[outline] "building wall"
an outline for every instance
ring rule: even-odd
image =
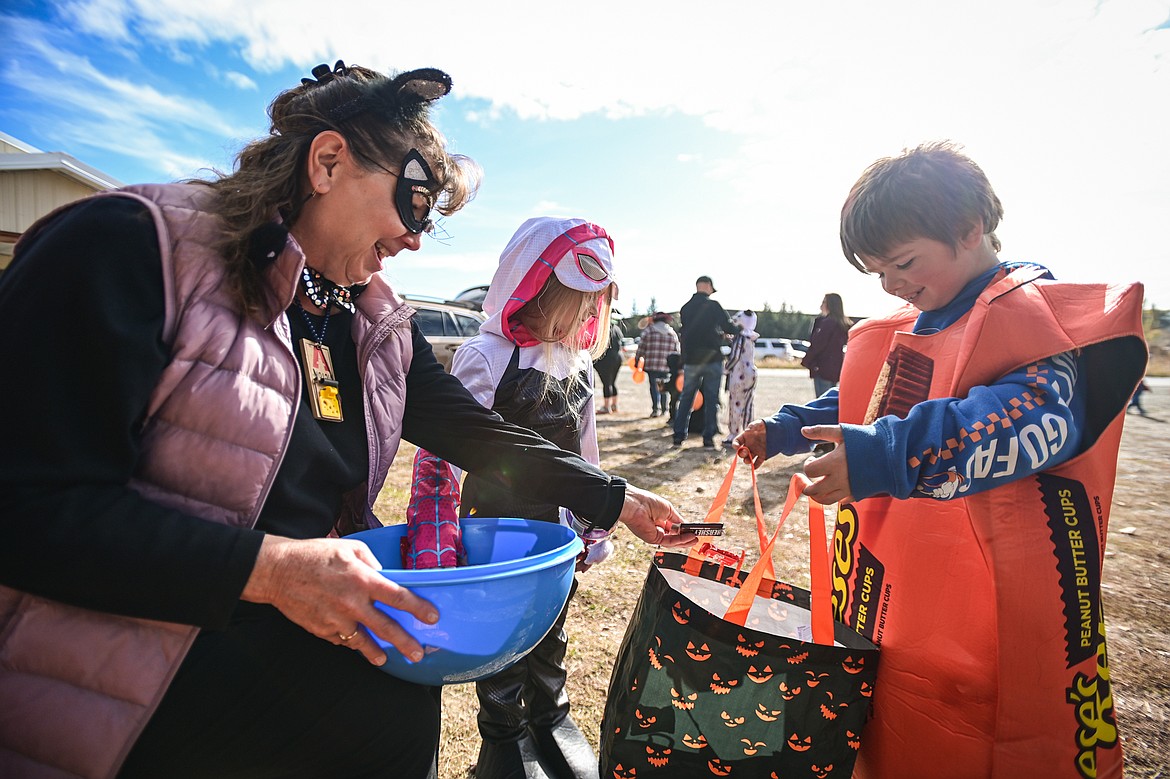
[[[39,218],[60,206],[121,184],[102,172],[92,168],[66,154],[57,152],[45,153],[20,140],[0,131],[0,273],[10,264],[15,245],[21,234]]]
[[[95,189],[54,171],[40,170],[0,171],[0,231],[21,233],[41,216],[61,205],[93,194]]]

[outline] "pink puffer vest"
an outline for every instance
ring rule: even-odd
[[[302,380],[284,311],[291,302],[305,257],[292,238],[266,274],[269,293],[267,309],[254,317],[240,317],[227,294],[222,259],[210,248],[219,231],[217,218],[205,211],[212,192],[202,185],[145,185],[97,196],[133,197],[148,206],[158,229],[167,297],[163,337],[173,352],[154,392],[142,433],[143,455],[131,487],[152,500],[203,519],[245,527],[253,526],[283,457],[300,400]],[[189,626],[115,616],[73,607],[0,586],[0,775],[27,777],[113,777],[153,712],[198,631]],[[337,526],[346,529],[379,526],[371,508],[399,446],[412,347],[409,309],[377,275],[358,300],[353,329],[363,379],[370,465],[365,501],[352,501]]]

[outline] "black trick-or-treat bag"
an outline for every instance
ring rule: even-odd
[[[848,778],[852,772],[874,688],[878,658],[877,646],[833,618],[823,507],[806,499],[809,509],[812,592],[775,580],[770,553],[781,526],[809,481],[799,473],[793,477],[781,519],[770,538],[766,535],[758,493],[754,495],[761,560],[747,573],[740,571],[743,558],[700,542],[687,554],[657,552],[616,658],[601,728],[600,767],[602,779],[643,779],[648,776],[787,779],[791,777]],[[735,459],[707,518],[720,518],[735,469]]]

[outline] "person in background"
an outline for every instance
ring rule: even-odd
[[[606,339],[606,346],[602,354],[596,358],[593,364],[601,381],[603,400],[602,407],[596,411],[600,414],[618,413],[618,391],[616,382],[622,363],[622,340],[624,335],[619,323],[615,320],[610,325]]]
[[[733,339],[724,367],[728,392],[728,434],[723,442],[725,446],[731,446],[734,440],[754,419],[754,394],[757,378],[757,369],[755,365],[755,341],[759,335],[756,331],[757,316],[750,310],[738,311],[731,321],[741,330]]]
[[[1147,414],[1141,403],[1141,395],[1151,390],[1143,377],[1135,390],[1127,407],[1127,413],[1130,408],[1136,408],[1141,416],[1146,416]]]
[[[666,358],[672,352],[678,352],[680,348],[679,338],[672,326],[673,317],[669,313],[658,311],[652,314],[650,321],[641,332],[635,360],[644,360],[643,368],[648,378],[651,406],[650,417],[656,417],[667,413],[668,397],[665,386],[669,371]]]
[[[702,275],[696,281],[696,292],[680,311],[681,330],[680,334],[681,350],[684,368],[684,382],[679,409],[673,419],[673,446],[680,447],[688,435],[692,408],[696,393],[702,392],[704,414],[703,447],[714,450],[717,430],[723,360],[721,346],[739,331],[730,321],[725,309],[709,297],[716,291],[710,276]]]
[[[187,777],[425,777],[433,771],[440,730],[438,690],[402,681],[380,669],[387,659],[374,634],[417,662],[424,649],[375,603],[381,602],[432,625],[439,616],[432,604],[379,574],[380,563],[364,543],[343,536],[382,525],[372,509],[403,438],[485,478],[512,486],[527,498],[568,506],[587,532],[608,530],[620,521],[647,543],[692,544],[671,505],[485,409],[438,363],[382,267],[402,251],[418,251],[435,215],[458,212],[475,193],[479,171],[469,159],[450,154],[428,108],[452,89],[448,74],[428,68],[389,76],[338,61],[276,96],[269,107],[270,131],[241,150],[233,172],[208,181],[126,187],[71,203],[28,228],[0,282],[0,325],[19,334],[8,356],[43,372],[36,392],[26,392],[7,430],[22,445],[0,447],[0,699],[0,776]]]
[[[804,493],[822,504],[845,502],[838,514],[833,574],[836,617],[881,646],[881,660],[855,777],[1121,777],[1122,763],[1101,604],[1101,570],[1125,407],[1146,368],[1141,286],[1059,283],[1041,265],[1000,261],[997,228],[1004,211],[984,172],[953,143],[936,141],[874,162],[855,183],[841,210],[840,239],[846,258],[905,304],[888,316],[868,319],[851,329],[840,385],[805,406],[784,406],[771,419],[755,421],[736,441],[742,457],[756,464],[779,453],[806,455],[815,441],[835,442],[835,449],[803,466],[814,483]]]
[[[821,306],[821,315],[815,318],[809,338],[809,347],[801,361],[801,365],[808,369],[814,385],[815,397],[819,397],[839,383],[848,333],[853,323],[844,313],[842,298],[838,293],[829,293],[824,296]]]

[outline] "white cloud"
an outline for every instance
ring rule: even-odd
[[[241,90],[256,91],[258,88],[257,83],[244,74],[234,71],[228,71],[223,74],[223,80]]]
[[[47,105],[56,106],[63,110],[78,109],[72,113],[78,121],[91,114],[108,118],[133,119],[144,124],[166,125],[172,127],[177,124],[221,135],[236,135],[244,130],[229,123],[210,105],[182,94],[168,94],[144,82],[111,75],[94,66],[88,57],[71,52],[62,41],[60,34],[48,25],[22,19],[6,18],[3,22],[12,29],[8,61],[4,68],[4,80],[16,89],[36,95]]]

